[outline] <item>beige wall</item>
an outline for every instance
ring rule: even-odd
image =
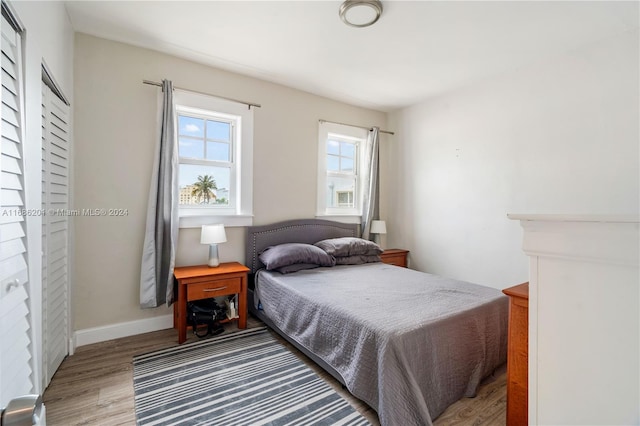
[[[314,217],[316,209],[317,140],[319,118],[355,124],[386,126],[386,114],[352,106],[282,86],[200,65],[156,52],[81,34],[75,34],[75,179],[74,208],[127,208],[130,215],[123,217],[75,217],[75,264],[73,305],[75,312],[74,331],[171,313],[166,307],[148,310],[139,309],[139,272],[156,125],[156,103],[158,88],[142,84],[143,79],[160,81],[164,78],[172,80],[174,85],[262,104],[255,112],[254,159],[254,225],[289,219]],[[177,258],[177,265],[205,263],[208,248],[199,245],[199,229],[181,229]],[[221,261],[244,260],[245,228],[228,228],[228,242],[220,246]]]
[[[383,184],[388,185],[388,205],[396,208],[388,223],[390,243],[411,249],[412,266],[420,270],[501,288],[526,281],[528,277],[527,261],[521,249],[522,231],[518,223],[507,219],[507,213],[589,214],[636,214],[640,211],[639,82],[639,40],[637,31],[631,31],[508,74],[481,82],[429,101],[390,114],[389,123],[398,133],[388,160],[393,167]]]

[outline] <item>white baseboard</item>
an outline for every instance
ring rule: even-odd
[[[74,333],[75,347],[77,347],[124,337],[171,328],[173,327],[173,315],[165,315],[156,317],[139,320],[120,323],[104,326],[78,330]],[[69,352],[73,353],[73,350]]]

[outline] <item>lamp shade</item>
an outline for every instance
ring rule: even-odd
[[[371,226],[370,233],[375,234],[386,234],[386,225],[385,221],[379,220],[374,220],[371,222]]]
[[[224,225],[220,224],[215,224],[213,225],[203,225],[201,233],[201,244],[212,244],[223,243],[227,241]]]

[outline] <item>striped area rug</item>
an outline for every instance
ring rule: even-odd
[[[136,420],[139,425],[332,425],[370,425],[366,419],[264,328],[254,328],[135,357],[133,363]]]

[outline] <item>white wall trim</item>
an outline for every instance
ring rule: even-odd
[[[579,217],[558,215],[548,218],[541,218],[537,215],[530,216],[522,215],[508,215],[509,219],[520,220],[524,231],[523,244],[523,249],[526,255],[552,258],[610,264],[626,265],[638,268],[640,252],[637,239],[629,238],[631,231],[637,234],[640,226],[640,216],[635,215],[611,217],[611,221],[607,221],[605,216],[592,216],[593,219],[585,215]]]
[[[156,317],[138,320],[79,330],[74,333],[75,348],[82,346],[105,341],[145,333],[167,329],[173,327],[173,315],[164,315]]]

